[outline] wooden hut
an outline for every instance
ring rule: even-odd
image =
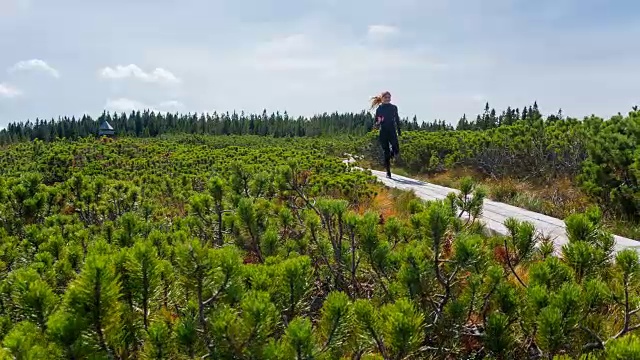
[[[103,120],[99,127],[98,135],[101,137],[104,136],[111,137],[115,135],[115,131],[113,127],[105,120]]]

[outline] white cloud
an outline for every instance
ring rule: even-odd
[[[5,83],[0,83],[0,97],[9,98],[13,98],[22,95],[22,93],[20,90]]]
[[[471,96],[471,98],[472,100],[479,103],[483,103],[487,101],[486,98],[486,96],[482,94],[475,94]]]
[[[260,55],[273,55],[297,53],[303,53],[313,49],[313,41],[307,34],[293,34],[291,35],[282,37],[278,37],[266,42],[258,44],[256,47],[256,53]]]
[[[149,61],[161,57],[170,68],[180,72],[190,85],[180,97],[188,100],[193,109],[243,110],[247,112],[260,112],[264,109],[286,111],[291,115],[311,115],[328,111],[357,111],[368,108],[368,97],[383,90],[390,90],[405,112],[412,114],[415,110],[403,104],[416,102],[422,109],[424,100],[420,98],[427,88],[436,93],[432,78],[450,73],[440,54],[436,55],[420,44],[401,47],[384,48],[368,42],[366,36],[345,35],[342,29],[330,26],[300,26],[301,29],[290,29],[289,35],[284,31],[277,31],[271,38],[261,35],[225,52],[220,52],[204,47],[177,44],[168,49],[161,46],[157,48],[147,48],[144,60]],[[367,30],[367,25],[363,25],[361,29]],[[407,82],[412,86],[406,87]]]
[[[118,98],[114,99],[108,99],[105,105],[105,109],[109,111],[124,112],[148,110],[158,112],[171,112],[183,109],[185,105],[181,102],[176,100],[163,101],[156,105],[150,105],[140,101],[126,98]]]
[[[180,79],[171,72],[162,68],[156,68],[150,73],[146,72],[136,65],[134,64],[130,64],[125,66],[118,65],[114,68],[110,67],[106,67],[99,71],[99,76],[105,79],[116,79],[135,78],[145,82],[156,83],[179,83]]]
[[[29,59],[31,60],[26,60],[18,62],[8,69],[9,72],[28,71],[42,71],[50,75],[55,78],[60,78],[60,73],[55,69],[49,65],[45,61],[38,59]]]
[[[153,109],[141,102],[135,100],[124,98],[118,98],[116,99],[108,99],[105,105],[105,109],[109,111],[124,112],[129,112],[135,110],[143,110],[148,109],[153,110]]]
[[[256,44],[250,53],[239,54],[239,63],[248,65],[258,70],[275,71],[304,70],[321,70],[331,65],[331,61],[318,55],[316,52],[317,45],[309,35],[303,34],[292,34],[292,35],[276,37],[268,41]]]
[[[383,40],[390,37],[399,34],[399,29],[393,26],[387,25],[370,25],[368,28],[368,37],[373,40]]]
[[[175,100],[168,100],[170,101],[165,101],[158,104],[158,108],[162,109],[163,110],[170,111],[179,110],[184,108],[184,104],[182,102]]]
[[[237,54],[233,64],[244,64],[261,71],[276,71],[280,72],[297,71],[307,71],[311,74],[317,75],[340,76],[348,74],[363,73],[380,70],[393,70],[422,67],[437,69],[445,68],[444,64],[437,61],[425,51],[419,48],[385,49],[349,42],[330,36],[323,37],[304,34],[297,34],[289,36],[276,38],[266,42],[257,44],[252,52]],[[376,28],[379,33],[384,31]]]

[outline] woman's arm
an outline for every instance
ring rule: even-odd
[[[380,108],[379,106],[376,110],[374,118],[374,127],[375,129],[379,128],[380,125],[382,121],[381,120],[382,118]]]
[[[399,115],[397,106],[394,105],[394,118],[396,125],[398,136],[401,136],[401,127]]]

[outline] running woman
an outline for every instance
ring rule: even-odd
[[[391,104],[391,93],[387,91],[379,95],[371,98],[371,110],[376,106],[375,123],[375,127],[380,129],[379,136],[379,140],[384,153],[384,162],[387,175],[387,178],[391,178],[391,172],[390,168],[391,158],[399,156],[399,147],[398,138],[401,134],[400,125],[400,121],[398,113],[398,109],[396,105]]]

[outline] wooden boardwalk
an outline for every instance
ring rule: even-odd
[[[501,234],[507,234],[507,230],[504,223],[507,218],[513,217],[519,220],[531,222],[536,228],[540,232],[544,235],[551,237],[556,245],[556,251],[559,251],[561,246],[568,242],[564,223],[562,220],[538,213],[530,211],[507,204],[485,199],[484,202],[483,212],[480,220],[484,222],[489,229]],[[380,171],[371,170],[372,174],[376,176],[385,186],[406,190],[413,190],[417,196],[425,200],[440,200],[445,198],[451,192],[458,192],[458,190],[428,183],[398,175],[393,175],[393,179],[387,179],[385,173]],[[640,241],[618,236],[615,236],[616,243],[615,252],[626,248],[634,248],[640,251]]]

